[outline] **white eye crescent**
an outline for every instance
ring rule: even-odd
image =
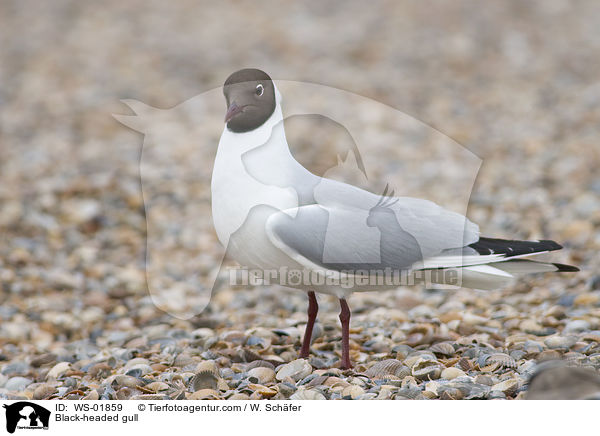
[[[262,84],[258,84],[256,87],[256,91],[255,92],[257,96],[262,96],[264,92],[264,88]]]

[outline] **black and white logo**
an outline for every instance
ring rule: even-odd
[[[26,401],[21,401],[8,405],[4,404],[6,419],[6,430],[10,433],[14,433],[16,429],[48,429],[51,412],[42,406]]]

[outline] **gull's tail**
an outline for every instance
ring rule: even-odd
[[[481,237],[478,241],[464,248],[461,254],[454,254],[450,252],[428,259],[424,260],[424,269],[437,269],[460,268],[463,287],[467,287],[488,290],[496,289],[508,285],[518,276],[530,273],[553,272],[574,272],[579,271],[578,267],[557,263],[536,261],[523,258],[561,249],[561,245],[551,240],[529,241],[509,240]]]

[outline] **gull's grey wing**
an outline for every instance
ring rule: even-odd
[[[431,266],[430,259],[445,254],[446,251],[467,246],[479,239],[479,228],[462,215],[445,209],[430,201],[407,197],[398,197],[388,206],[378,208],[379,196],[350,185],[323,178],[314,190],[315,204],[273,214],[267,222],[267,232],[272,242],[290,256],[303,263],[335,270],[392,268],[403,269],[422,267],[424,262]]]
[[[373,225],[379,225],[383,239],[392,241],[399,236],[399,228],[414,238],[417,242],[422,252],[423,258],[428,258],[436,256],[446,250],[464,247],[479,240],[479,230],[478,226],[459,213],[447,210],[429,200],[407,197],[393,197],[386,208],[393,212],[396,217],[392,220],[377,220]],[[324,207],[331,208],[350,208],[365,211],[372,215],[377,211],[377,204],[382,197],[351,185],[323,178],[313,192],[317,203]]]
[[[395,268],[408,268],[416,261],[422,259],[417,245],[409,239],[398,238],[397,249],[383,254],[380,247],[380,235],[377,229],[368,227],[366,223],[368,216],[364,211],[355,209],[340,209],[328,208],[318,205],[309,205],[276,213],[270,216],[266,225],[267,234],[272,243],[289,256],[310,269],[329,269],[339,271],[380,269],[388,267]]]

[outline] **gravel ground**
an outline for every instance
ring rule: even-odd
[[[600,69],[600,6],[594,1],[497,2],[484,5],[474,1],[436,2],[435,7],[415,2],[326,2],[282,7],[276,2],[167,3],[156,1],[104,2],[101,8],[91,2],[58,0],[53,2],[5,1],[0,4],[0,284],[0,398],[124,399],[128,398],[251,399],[414,399],[526,398],[529,378],[540,362],[557,359],[598,372],[600,368],[600,196],[600,85],[597,80]],[[277,287],[220,288],[204,312],[184,319],[159,310],[149,294],[145,273],[146,236],[154,222],[146,220],[140,181],[141,135],[120,125],[110,114],[128,112],[119,99],[136,99],[166,109],[220,85],[232,71],[247,66],[261,67],[277,79],[309,81],[344,89],[390,105],[456,140],[483,160],[467,213],[485,235],[514,238],[551,238],[566,246],[551,257],[556,261],[580,265],[581,273],[532,276],[512,287],[496,291],[404,289],[352,296],[351,347],[354,371],[336,369],[341,349],[337,301],[323,296],[310,360],[296,359],[306,319],[306,296]],[[209,270],[217,267],[219,249],[213,232],[182,242],[178,239],[164,247],[165,258],[188,258]],[[199,171],[192,192],[204,202],[185,213],[204,217],[211,160],[219,136],[213,133],[181,149],[202,154],[205,164],[189,165],[188,171]],[[424,194],[435,190],[435,183],[423,183]],[[173,309],[185,312],[193,297]],[[170,216],[158,214],[158,223]]]

